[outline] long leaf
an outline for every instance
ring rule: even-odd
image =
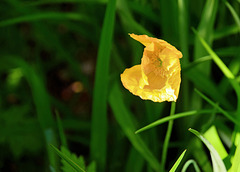
[[[39,21],[37,20],[56,19],[60,20],[67,19],[74,20],[87,22],[91,21],[88,17],[75,13],[69,13],[51,12],[47,12],[43,13],[39,13],[23,16],[10,19],[4,20],[0,22],[0,27],[4,27],[7,26],[24,22]]]
[[[115,18],[116,0],[109,0],[106,11],[102,30],[101,35],[98,54],[97,58],[97,62],[95,76],[95,81],[93,98],[92,113],[92,120],[91,137],[90,152],[91,156],[97,163],[101,171],[105,171],[106,156],[107,142],[107,105],[108,83],[109,69],[112,40],[114,28]]]
[[[196,135],[207,147],[209,149],[212,160],[213,167],[213,171],[216,172],[227,172],[226,168],[223,162],[218,153],[214,148],[209,142],[209,141],[204,138],[199,132],[193,129],[189,129],[189,131]]]
[[[135,132],[137,134],[146,130],[150,129],[154,127],[162,124],[163,123],[167,122],[167,121],[176,119],[185,117],[194,115],[203,114],[213,113],[214,111],[215,110],[208,109],[206,110],[196,110],[184,112],[175,114],[172,116],[168,116],[160,119],[140,129]]]
[[[121,127],[124,133],[137,151],[141,154],[150,165],[151,167],[157,171],[161,170],[160,169],[160,165],[158,161],[151,152],[143,141],[139,135],[134,135],[135,127],[133,123],[132,116],[132,115],[125,106],[121,92],[121,91],[117,83],[115,83],[112,88],[110,94],[109,99],[110,105],[113,111],[115,117],[117,121]]]
[[[68,156],[64,154],[55,147],[56,146],[51,145],[51,146],[56,153],[70,165],[78,172],[87,172],[82,168],[69,157]]]

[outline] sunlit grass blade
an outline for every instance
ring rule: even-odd
[[[240,157],[240,136],[238,140],[238,144],[236,148],[236,149],[232,162],[232,166],[229,170],[229,172],[240,172],[240,165],[239,161]]]
[[[185,117],[194,115],[203,114],[207,114],[215,112],[215,110],[213,109],[206,109],[204,110],[196,110],[184,112],[175,114],[172,116],[168,116],[160,119],[140,129],[135,132],[137,134],[146,130],[150,129],[154,127],[162,124],[169,121],[170,120],[174,120],[176,119]]]
[[[92,115],[91,133],[90,154],[92,159],[96,161],[100,171],[105,171],[106,156],[107,146],[107,105],[108,85],[109,67],[110,61],[110,57],[112,46],[112,41],[114,29],[115,17],[116,4],[116,0],[110,0],[107,5],[107,8],[105,14],[103,26],[101,33],[101,35],[98,53],[97,60],[95,75],[94,90],[93,96]]]
[[[223,145],[218,134],[215,126],[213,126],[209,128],[203,135],[212,145],[216,150],[221,158],[222,159],[226,158],[228,155],[228,154]]]
[[[92,20],[88,18],[89,17],[76,13],[69,13],[51,12],[47,12],[43,13],[39,13],[28,15],[23,16],[10,19],[0,21],[0,27],[4,27],[7,26],[24,22],[29,22],[43,20],[47,20],[51,19],[58,20],[62,20],[66,19],[71,20],[81,21],[88,22]]]
[[[184,150],[184,151],[177,160],[174,164],[172,168],[171,168],[169,172],[175,172],[177,168],[182,160],[187,150]]]
[[[133,146],[149,164],[154,170],[159,171],[160,169],[160,165],[158,161],[151,152],[139,135],[134,134],[135,128],[131,114],[127,108],[126,107],[124,103],[120,88],[119,87],[117,83],[115,83],[112,88],[110,94],[109,99],[110,105],[113,111],[113,113],[117,121],[121,127],[124,133],[132,144]]]
[[[222,61],[217,55],[210,47],[205,41],[198,33],[195,29],[193,29],[194,33],[195,33],[202,44],[207,51],[212,57],[214,61],[223,73],[229,80],[233,87],[237,95],[238,102],[237,107],[237,114],[239,114],[240,112],[240,87],[236,80],[235,81],[235,77],[234,75],[229,69]]]
[[[162,171],[166,170],[165,169],[165,165],[167,157],[168,147],[172,131],[173,125],[173,120],[169,120],[168,126],[164,141],[163,146],[161,160],[162,158]],[[173,116],[175,114],[176,104],[175,102],[172,102],[171,105],[170,115],[168,116]]]
[[[195,170],[195,172],[201,172],[196,162],[197,161],[190,159],[192,160],[188,160],[184,165],[182,169],[182,172],[186,172],[188,167],[189,167],[192,163]]]
[[[227,7],[231,13],[238,27],[240,33],[240,21],[239,14],[237,14],[237,13],[234,9],[230,4],[228,4],[230,3],[225,0],[224,2]]]
[[[189,131],[191,132],[199,138],[207,147],[210,152],[211,158],[212,158],[213,172],[225,172],[227,171],[225,166],[217,151],[215,149],[209,142],[209,141],[204,138],[199,132],[195,130],[190,128]]]
[[[232,73],[228,68],[217,55],[210,47],[207,43],[199,34],[194,28],[193,30],[194,32],[197,36],[199,40],[204,47],[207,51],[212,57],[214,61],[218,66],[227,78],[232,79],[234,79],[234,75]]]
[[[221,112],[223,115],[235,124],[239,126],[240,126],[240,122],[227,112],[220,107],[219,106],[219,105],[215,103],[202,93],[198,90],[196,89],[195,88],[195,92],[199,95],[206,101],[211,105]]]
[[[87,172],[82,168],[70,158],[64,154],[54,146],[52,144],[50,145],[56,153],[70,165],[78,172]]]

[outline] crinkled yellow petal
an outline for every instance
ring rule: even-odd
[[[155,102],[172,101],[176,101],[178,97],[180,84],[181,80],[180,75],[180,65],[179,58],[182,58],[182,53],[176,49],[176,48],[165,41],[156,38],[152,38],[145,35],[140,35],[130,34],[131,37],[146,46],[144,49],[143,56],[141,61],[141,65],[137,65],[129,69],[126,69],[122,75],[121,74],[121,79],[124,86],[126,88],[135,95],[139,96],[143,99],[147,99],[151,100]]]
[[[148,85],[146,85],[142,88],[139,87],[143,81],[142,76],[141,65],[136,65],[126,70],[121,75],[121,80],[125,88],[127,89],[133,94],[140,97],[145,100],[151,100],[155,102],[172,101],[176,101],[177,97],[175,94],[175,89],[179,89],[179,87],[177,88],[173,87],[169,84],[163,84],[167,82],[165,77],[158,80],[154,80],[149,83],[152,83]],[[151,84],[153,83],[160,83],[159,88],[152,87]]]

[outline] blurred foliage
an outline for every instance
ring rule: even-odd
[[[234,157],[239,131],[237,124],[240,118],[240,102],[239,98],[240,66],[240,1],[234,0],[171,0],[117,0],[115,5],[112,0],[0,0],[0,7],[0,118],[0,171],[61,171],[60,159],[52,149],[49,144],[59,147],[68,145],[68,149],[61,151],[83,164],[83,156],[87,164],[95,160],[97,171],[128,171],[135,172],[146,171],[150,172],[157,171],[165,165],[165,170],[169,171],[184,149],[188,149],[183,160],[194,159],[193,164],[197,164],[202,171],[211,171],[212,167],[208,151],[204,148],[203,144],[186,130],[191,127],[203,133],[214,125],[228,155],[223,161],[228,170],[231,166],[230,159]],[[140,63],[143,47],[129,38],[128,33],[145,34],[165,40],[183,52],[182,67],[182,80],[179,99],[176,104],[176,113],[188,114],[189,111],[194,111],[194,115],[174,120],[169,144],[163,145],[168,125],[162,124],[138,135],[134,134],[136,130],[164,117],[170,116],[170,103],[166,102],[161,104],[143,100],[131,94],[121,86],[120,75],[125,68]],[[217,57],[234,76],[234,83],[224,75],[224,71],[215,62]],[[200,90],[214,105],[213,107],[194,91],[194,87]],[[162,164],[161,154],[163,149],[167,150],[166,163]],[[95,96],[94,88],[99,91],[103,90],[104,97]],[[62,160],[64,172],[69,170],[66,163]],[[104,107],[93,106],[94,101],[100,102]],[[57,121],[55,110],[58,110],[61,121]],[[230,114],[235,123],[228,119],[224,113]],[[91,119],[94,114],[99,117],[94,123]],[[200,113],[212,107],[211,113]],[[96,67],[100,64],[100,68],[95,76]],[[205,46],[201,43],[200,39],[205,39]],[[205,47],[209,45],[212,55]],[[192,27],[196,29],[197,35],[191,30]],[[99,136],[97,141],[93,139],[94,135]],[[100,84],[96,84],[97,75]],[[239,156],[239,147],[235,157]],[[179,169],[185,164],[181,163]]]

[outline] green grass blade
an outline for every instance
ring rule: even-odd
[[[199,138],[207,147],[209,149],[212,160],[213,168],[213,172],[225,172],[227,171],[225,166],[217,151],[215,149],[209,142],[209,141],[204,138],[199,132],[193,129],[189,129],[190,133],[191,132]]]
[[[228,156],[227,152],[224,147],[222,143],[218,134],[215,126],[213,126],[209,128],[203,135],[213,146],[219,154],[219,155],[221,158],[222,159],[226,158]]]
[[[181,51],[183,54],[182,64],[185,65],[187,65],[189,62],[189,56],[188,41],[189,37],[188,35],[189,31],[188,10],[188,4],[187,6],[188,1],[184,0],[178,0],[178,8],[179,12],[178,13],[179,27],[179,31],[180,43]]]
[[[226,1],[225,0],[225,4],[231,13],[238,27],[238,28],[240,32],[240,21],[239,14],[237,14],[233,7]]]
[[[172,116],[168,116],[158,120],[140,129],[135,132],[137,134],[146,130],[150,129],[154,127],[162,124],[171,120],[172,120],[185,117],[194,115],[203,114],[207,114],[215,112],[214,109],[206,109],[204,110],[196,110],[175,114]]]
[[[214,34],[214,40],[220,39],[231,35],[235,34],[239,32],[239,27],[237,25],[233,25],[231,26],[225,26],[224,28],[217,30],[216,31]]]
[[[166,161],[167,157],[167,155],[168,147],[172,131],[173,125],[173,120],[169,120],[168,126],[166,134],[163,145],[162,156],[161,155],[162,159],[161,157],[162,161],[162,171],[164,171]],[[175,102],[172,102],[171,105],[170,115],[168,116],[173,116],[175,114],[176,104]]]
[[[129,9],[128,5],[126,0],[120,0],[122,1],[118,1],[118,13],[127,33],[136,32],[138,32],[140,34],[145,34],[149,36],[152,36],[151,32],[149,31],[136,21],[132,15],[130,10]]]
[[[143,169],[145,162],[143,157],[141,156],[140,155],[138,151],[132,147],[130,151],[129,152],[129,153],[126,165],[125,166],[125,172],[142,172],[143,170]]]
[[[108,83],[109,67],[110,61],[110,57],[112,44],[112,40],[114,29],[115,18],[116,0],[109,0],[106,11],[102,30],[101,35],[98,54],[95,75],[95,81],[93,97],[92,114],[91,142],[90,147],[90,154],[92,159],[96,161],[97,165],[101,171],[105,171],[106,156],[107,142],[107,105]]]
[[[61,142],[61,146],[63,146],[67,148],[68,146],[67,147],[67,142],[64,131],[62,124],[62,122],[59,115],[58,111],[55,111],[57,118],[57,124],[60,138]]]
[[[219,106],[219,105],[215,103],[211,100],[198,90],[196,89],[195,88],[195,92],[199,95],[206,101],[218,110],[227,118],[235,124],[239,126],[240,126],[240,122],[227,112],[220,107]]]
[[[199,40],[204,47],[207,51],[212,57],[214,61],[218,66],[226,77],[230,79],[234,79],[234,75],[232,73],[228,68],[217,55],[210,47],[207,43],[194,28],[193,30],[194,32],[197,36]]]
[[[104,4],[108,2],[107,0],[46,0],[42,1],[36,1],[30,2],[32,1],[27,2],[24,2],[23,5],[28,6],[37,6],[49,4],[53,4],[68,3],[104,3]]]
[[[51,146],[56,153],[70,165],[78,172],[87,172],[82,168],[70,158],[57,149],[56,147],[51,144],[50,146]]]
[[[25,22],[30,22],[42,20],[47,20],[51,19],[58,20],[64,20],[64,19],[80,21],[88,22],[88,23],[92,20],[87,17],[83,15],[81,15],[77,13],[69,13],[51,12],[45,12],[43,13],[39,13],[23,16],[14,18],[1,21],[0,22],[0,27],[3,27],[20,23]]]
[[[139,152],[154,170],[159,171],[160,169],[160,165],[158,161],[154,156],[146,145],[143,141],[140,136],[134,134],[135,128],[132,118],[131,114],[126,107],[122,96],[121,91],[117,83],[115,83],[112,88],[110,94],[109,99],[110,105],[113,111],[115,117],[117,121],[121,127],[124,133],[132,144],[135,149]]]
[[[240,136],[238,140],[238,144],[236,148],[236,149],[232,162],[232,166],[229,170],[229,172],[240,172],[240,165],[239,161],[240,157]]]
[[[218,5],[218,0],[207,0],[204,7],[200,21],[198,28],[199,35],[205,39],[207,43],[211,45],[213,37],[213,28],[216,16],[217,9]],[[200,40],[195,39],[194,48],[195,48],[194,53],[194,58],[196,59],[198,58],[206,55],[206,52],[204,48],[199,41]],[[206,70],[206,65],[202,69]],[[210,68],[207,69],[208,70],[210,70]],[[205,72],[209,72],[211,71],[207,71]],[[209,65],[208,67],[210,67]]]
[[[189,165],[193,164],[193,166],[195,170],[195,172],[201,172],[196,162],[197,161],[190,159],[192,160],[188,160],[184,165],[181,172],[186,172],[188,167],[189,167]]]
[[[178,6],[177,1],[170,1],[160,0],[159,3],[159,9],[160,15],[159,15],[161,23],[163,23],[161,26],[162,33],[163,37],[163,39],[167,40],[170,43],[174,43],[178,42],[178,37],[179,39],[178,33],[179,35],[178,28],[178,15],[177,10],[178,12]]]
[[[170,170],[169,172],[175,172],[177,168],[182,160],[186,152],[186,150],[184,150],[184,151],[177,160],[173,166]]]
[[[195,68],[190,68],[192,69],[184,70],[183,69],[183,74],[192,82],[194,83],[195,87],[200,89],[206,94],[212,98],[213,100],[217,100],[223,107],[229,109],[233,109],[233,105],[229,102],[228,101],[225,97],[225,96],[221,94],[221,90],[219,90],[217,84],[211,80],[207,78],[205,74],[202,73],[199,69]]]

